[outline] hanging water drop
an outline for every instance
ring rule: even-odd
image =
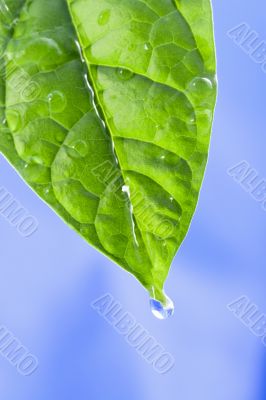
[[[154,316],[159,319],[162,320],[166,319],[170,317],[174,314],[174,304],[172,300],[166,296],[165,295],[165,299],[163,302],[158,300],[154,298],[150,298],[150,304],[151,310]]]

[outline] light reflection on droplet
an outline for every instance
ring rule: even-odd
[[[133,77],[134,73],[126,69],[120,68],[118,69],[117,70],[117,75],[119,79],[125,81],[131,79]]]
[[[58,91],[53,91],[48,95],[48,99],[50,111],[52,113],[59,113],[64,111],[66,107],[67,103],[66,97],[65,96],[62,92]]]
[[[189,84],[187,88],[190,93],[197,97],[200,97],[207,96],[213,93],[214,89],[214,81],[213,81],[208,77],[195,77]]]
[[[108,9],[107,9],[103,11],[102,11],[99,16],[98,19],[98,23],[101,27],[102,26],[106,25],[109,21],[111,13],[112,12]]]
[[[152,47],[150,43],[145,43],[144,45],[144,49],[145,51],[149,51],[152,50]]]

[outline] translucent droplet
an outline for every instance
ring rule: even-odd
[[[88,236],[89,238],[90,232],[91,232],[90,227],[89,227],[85,225],[81,225],[80,229],[80,233],[84,236]]]
[[[48,99],[50,111],[52,113],[59,113],[63,111],[66,107],[67,101],[65,96],[62,92],[58,91],[54,91],[48,95]]]
[[[144,49],[145,51],[149,51],[152,50],[152,47],[150,43],[145,43],[144,45]]]
[[[196,96],[200,96],[200,97],[208,95],[212,93],[214,88],[214,84],[213,84],[212,80],[206,77],[196,77],[189,83],[188,88],[189,92],[190,92]]]
[[[14,140],[17,153],[20,155],[24,155],[26,147],[26,143],[24,139],[19,135],[17,136],[15,136]]]
[[[85,157],[88,153],[88,146],[86,142],[82,140],[79,140],[70,145],[70,147],[74,152],[71,153],[71,155],[75,157],[76,154],[76,157]]]
[[[61,144],[64,140],[66,135],[65,132],[61,131],[57,131],[59,132],[56,132],[55,137],[56,141]]]
[[[33,163],[43,165],[43,161],[41,157],[37,155],[33,156],[29,159],[33,162]]]
[[[6,117],[8,122],[8,124],[12,132],[16,132],[22,129],[24,125],[24,119],[22,113],[17,110],[13,109],[9,109],[6,113]]]
[[[165,297],[164,301],[160,301],[154,298],[150,298],[150,304],[151,310],[154,316],[159,319],[161,320],[166,319],[170,317],[174,314],[174,305],[171,299],[166,296]]]
[[[212,120],[213,115],[211,110],[208,110],[206,107],[205,109],[201,109],[197,110],[197,118],[198,124],[200,124],[205,125],[205,126],[210,124]]]
[[[196,117],[195,113],[193,113],[189,115],[187,120],[187,124],[192,125],[190,124],[195,124],[196,122]]]
[[[117,74],[119,78],[120,79],[125,81],[130,79],[132,78],[134,74],[133,72],[126,69],[120,68],[118,69],[117,70]]]
[[[51,189],[52,189],[51,185],[47,185],[49,186],[44,187],[43,192],[43,194],[47,196],[48,195],[51,193]]]
[[[102,26],[107,24],[109,22],[111,11],[108,9],[107,9],[100,13],[100,14],[98,18],[98,24]]]

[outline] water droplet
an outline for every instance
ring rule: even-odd
[[[150,43],[145,43],[144,45],[144,49],[145,51],[149,51],[152,50],[152,47]]]
[[[208,78],[206,77],[196,77],[190,82],[188,86],[188,90],[193,94],[197,96],[202,96],[211,94],[214,88],[213,82]]]
[[[9,126],[12,132],[16,132],[22,129],[24,124],[24,119],[22,113],[15,109],[10,109],[6,111],[6,116],[8,123]]]
[[[64,140],[66,135],[65,132],[61,131],[57,131],[59,132],[56,132],[55,136],[55,140],[59,143],[61,144]]]
[[[49,195],[51,191],[51,186],[46,186],[48,187],[45,187],[43,191],[44,195]]]
[[[107,10],[102,11],[99,16],[98,19],[98,24],[102,26],[106,25],[109,22],[110,18],[111,11],[109,9],[105,9]]]
[[[120,79],[125,81],[130,79],[132,78],[134,74],[133,72],[126,69],[120,68],[118,69],[117,70],[117,74],[119,78]]]
[[[189,115],[187,120],[187,124],[192,125],[190,124],[195,124],[196,122],[196,117],[195,113],[193,113]]]
[[[90,227],[89,227],[85,225],[81,225],[80,228],[80,233],[85,236],[89,236],[90,232]]]
[[[75,158],[85,157],[88,153],[89,150],[86,142],[82,140],[78,140],[73,143],[74,144],[69,144],[68,151],[68,155],[69,153],[70,157]]]
[[[198,124],[207,125],[209,125],[211,123],[213,116],[212,111],[206,108],[204,109],[198,109],[197,112],[197,120]]]
[[[161,320],[166,319],[170,317],[174,314],[174,305],[171,299],[169,298],[165,295],[165,298],[163,302],[158,300],[154,298],[150,298],[150,304],[151,310],[154,316],[159,319]]]
[[[42,165],[44,164],[42,158],[40,156],[36,155],[32,156],[30,159],[32,163],[33,161],[33,163]]]
[[[67,102],[65,95],[62,92],[58,91],[54,91],[48,95],[48,99],[50,111],[52,113],[58,113],[62,112],[66,108]]]
[[[14,137],[14,141],[16,150],[17,152],[20,156],[24,155],[26,147],[26,143],[24,139],[19,135],[18,135]]]

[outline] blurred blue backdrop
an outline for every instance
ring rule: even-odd
[[[227,304],[242,295],[246,295],[266,314],[265,280],[266,276],[265,210],[226,173],[228,168],[245,159],[258,171],[261,178],[266,178],[265,150],[266,146],[265,123],[266,75],[257,63],[228,37],[226,32],[244,21],[259,34],[261,41],[266,40],[265,5],[262,1],[245,2],[238,0],[227,2],[213,0],[218,61],[219,94],[209,162],[198,208],[189,233],[173,264],[166,287],[176,306],[174,318],[163,322],[155,319],[150,312],[146,293],[134,278],[121,270],[88,245],[59,219],[20,179],[4,159],[0,157],[0,186],[5,186],[39,221],[39,231],[28,239],[23,238],[0,216],[0,266],[1,270],[0,291],[0,324],[7,326],[39,359],[39,368],[32,376],[22,377],[4,357],[0,356],[0,395],[2,400],[88,400],[160,399],[177,400],[266,400],[266,350],[259,339],[250,332],[227,308]],[[175,367],[166,375],[158,375],[116,331],[90,307],[91,301],[109,291],[176,359]]]

